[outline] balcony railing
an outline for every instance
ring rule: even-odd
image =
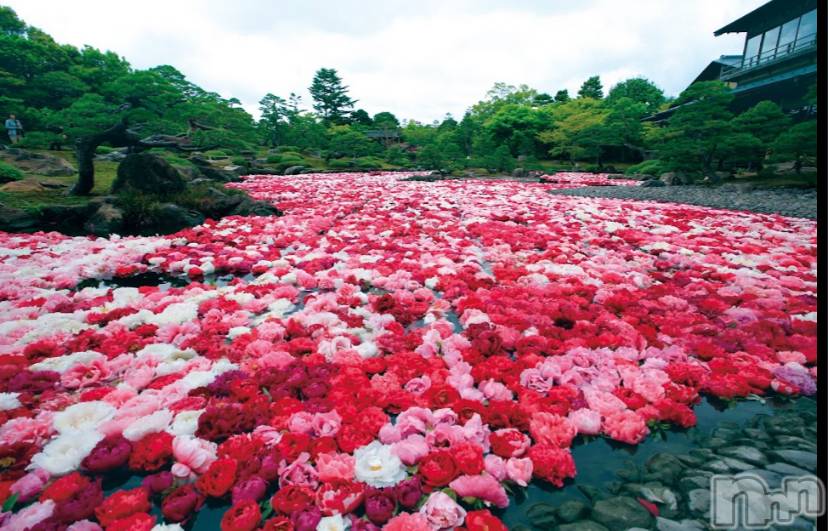
[[[744,58],[741,66],[729,68],[722,72],[720,79],[727,80],[754,69],[797,56],[816,49],[816,34],[803,36],[792,42],[778,46],[772,49],[764,51],[754,56]]]

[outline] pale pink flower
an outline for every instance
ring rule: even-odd
[[[452,529],[462,525],[467,512],[450,497],[441,491],[434,491],[423,505],[418,512],[426,518],[433,529]]]
[[[530,458],[520,458],[512,457],[507,460],[505,466],[506,474],[509,479],[521,486],[526,487],[531,479],[533,470],[533,464]]]
[[[326,453],[317,455],[316,466],[319,481],[328,482],[336,480],[353,480],[354,474],[355,458],[349,454],[337,453]]]
[[[502,485],[491,475],[484,473],[480,475],[463,475],[450,482],[449,487],[462,497],[472,497],[477,498],[501,508],[507,507],[509,503],[508,497]]]
[[[507,475],[506,466],[504,459],[494,454],[487,454],[484,458],[484,470],[487,472],[499,481],[505,480]]]
[[[601,429],[601,414],[596,411],[591,410],[587,408],[582,408],[570,412],[568,418],[575,427],[579,434],[590,435],[597,435]]]

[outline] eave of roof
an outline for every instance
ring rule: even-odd
[[[727,33],[736,33],[747,32],[754,28],[760,21],[774,16],[781,11],[793,13],[799,12],[803,13],[811,9],[816,8],[817,0],[771,0],[732,22],[715,31],[713,35],[718,36]]]

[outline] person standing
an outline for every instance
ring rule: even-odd
[[[5,123],[5,127],[10,140],[12,144],[16,144],[22,136],[23,131],[23,127],[20,121],[15,118],[17,117],[13,114],[10,114],[8,119],[6,119]]]

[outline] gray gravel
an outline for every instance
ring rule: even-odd
[[[682,203],[715,208],[738,210],[803,218],[817,219],[817,194],[815,189],[781,188],[767,189],[739,190],[740,187],[730,185],[710,186],[688,185],[645,188],[638,186],[604,186],[551,190],[550,193],[571,196],[628,199],[663,202]]]

